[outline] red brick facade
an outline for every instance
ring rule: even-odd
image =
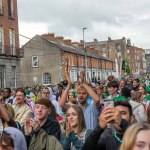
[[[12,29],[15,33],[19,33],[18,32],[18,22],[17,5],[17,0],[10,0],[11,4],[11,9],[9,10],[8,0],[3,0],[1,4],[0,5],[0,25],[3,29],[4,35],[4,54],[11,55],[12,55],[10,51],[9,45],[10,47],[10,42],[9,29]],[[15,53],[18,57],[19,55],[19,36],[16,34],[15,35],[15,46],[14,44],[15,49]]]

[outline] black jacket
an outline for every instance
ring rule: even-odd
[[[120,142],[115,138],[114,133],[109,132],[105,132],[107,133],[101,137],[101,136],[104,131],[105,130],[103,129],[98,125],[88,138],[85,143],[82,149],[83,150],[92,150],[90,149],[97,150],[119,150],[119,148],[121,144],[121,142]],[[120,126],[125,130],[127,128],[128,124],[128,122],[124,120],[123,119]],[[122,136],[121,136],[117,134],[117,135],[122,141]],[[106,130],[111,130],[109,129],[104,129]]]

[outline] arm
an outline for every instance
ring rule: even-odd
[[[61,107],[66,108],[66,102],[67,96],[72,84],[68,83],[68,84],[60,99],[59,103]]]
[[[5,120],[3,121],[7,122],[8,126],[15,127],[16,128],[17,127],[15,122],[12,118],[7,109],[1,104],[0,105],[0,111],[1,117]]]
[[[68,93],[71,87],[72,83],[70,79],[70,74],[69,69],[68,71],[66,67],[65,70],[65,75],[68,82],[68,84],[60,99],[60,106],[64,108],[68,107],[66,105],[66,101]]]
[[[82,85],[84,86],[88,93],[92,98],[93,99],[96,106],[98,109],[100,106],[100,102],[98,94],[96,94],[96,92],[91,88],[93,87],[88,86],[87,83],[83,83]]]
[[[84,146],[83,146],[82,150],[87,150],[91,149],[96,150],[97,149],[97,145],[100,137],[104,130],[104,129],[101,128],[99,124],[95,129],[90,135],[85,142]]]

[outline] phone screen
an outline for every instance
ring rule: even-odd
[[[104,101],[104,108],[113,108],[114,106],[114,101]]]

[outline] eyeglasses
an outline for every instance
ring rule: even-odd
[[[41,92],[44,94],[49,94],[51,92]]]

